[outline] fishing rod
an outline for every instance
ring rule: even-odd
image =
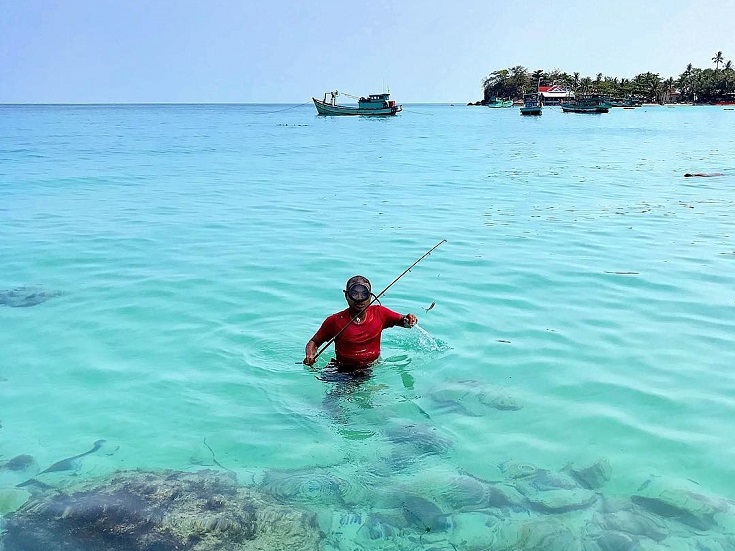
[[[363,311],[365,310],[382,296],[398,281],[420,262],[429,255],[442,244],[446,242],[446,238],[442,240],[434,246],[406,269],[378,294],[373,296],[364,310],[360,312],[350,319],[350,320],[338,333],[322,346],[322,348],[315,354],[314,359],[315,360],[357,319]]]

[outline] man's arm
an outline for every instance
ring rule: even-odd
[[[336,335],[337,331],[335,321],[335,314],[325,319],[317,332],[307,343],[305,349],[305,356],[303,363],[306,365],[312,366],[315,362],[316,358],[315,357],[319,346],[320,346]]]
[[[408,328],[412,327],[418,323],[417,317],[412,313],[402,315],[381,305],[377,307],[380,309],[383,320],[383,327],[387,328],[396,326],[400,326]]]

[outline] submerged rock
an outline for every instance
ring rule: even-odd
[[[13,487],[35,475],[39,471],[39,467],[32,455],[23,454],[14,457],[9,460],[4,462],[0,462],[0,488],[5,487],[9,488]]]
[[[499,465],[500,470],[507,478],[506,485],[512,485],[517,492],[523,495],[531,508],[544,513],[564,513],[589,507],[597,501],[599,496],[593,491],[580,487],[576,480],[566,473],[536,467],[530,464],[507,461]]]
[[[427,455],[440,455],[446,452],[452,447],[453,443],[450,439],[443,436],[432,426],[424,424],[411,424],[409,425],[392,427],[386,431],[386,435],[389,441],[395,444],[411,450],[417,453]]]
[[[463,513],[484,511],[488,514],[493,514],[491,510],[502,509],[509,509],[515,511],[527,511],[527,499],[513,485],[495,482],[489,482],[466,473],[439,474],[433,477],[421,476],[422,484],[416,485],[419,494],[429,497],[434,500],[441,506],[455,513]]]
[[[393,472],[416,469],[415,464],[427,458],[435,456],[442,456],[452,448],[453,444],[452,440],[440,434],[435,427],[421,423],[399,426],[394,426],[387,429],[385,433],[388,441],[394,444],[386,458],[386,467],[389,472]]]
[[[447,411],[461,413],[465,415],[479,417],[487,414],[493,409],[504,411],[516,411],[523,407],[522,403],[502,388],[472,380],[463,380],[465,381],[451,382],[446,384],[441,388],[429,394],[428,398],[441,409]]]
[[[500,463],[498,466],[499,470],[507,477],[511,479],[519,479],[534,476],[539,469],[531,464],[509,460]]]
[[[638,543],[634,538],[627,534],[620,532],[610,531],[606,531],[601,534],[597,540],[597,543],[601,551],[635,551],[638,547]]]
[[[496,551],[572,551],[580,548],[580,543],[571,530],[562,523],[551,518],[542,517],[519,522],[501,523],[490,528],[490,544],[484,548]]]
[[[593,519],[595,524],[604,530],[624,533],[638,537],[644,537],[656,542],[660,542],[667,537],[669,530],[664,520],[646,511],[630,502],[628,502],[625,506],[617,509],[597,514]]]
[[[309,505],[327,505],[335,509],[343,508],[349,504],[359,501],[362,496],[361,488],[323,468],[289,469],[274,469],[265,471],[258,487],[261,491],[272,496],[281,503],[287,504],[291,503]]]
[[[484,509],[489,507],[489,485],[481,481],[474,477],[463,475],[455,475],[450,477],[442,484],[436,484],[436,492],[439,498],[449,506],[454,511],[474,511]]]
[[[16,488],[10,488],[4,489],[0,488],[0,516],[15,511],[28,501],[31,495],[27,490]]]
[[[612,469],[608,460],[603,458],[592,463],[584,464],[578,464],[570,463],[562,470],[570,475],[584,488],[595,490],[600,488],[605,485],[610,478]]]
[[[403,524],[400,520],[389,514],[374,513],[368,516],[365,522],[359,529],[357,533],[357,540],[361,539],[369,541],[382,540],[387,540],[400,537],[403,533],[402,528]]]
[[[50,299],[61,295],[60,291],[45,291],[41,286],[21,286],[8,290],[0,290],[0,305],[12,307],[28,307],[40,304]]]
[[[16,472],[21,471],[25,471],[31,468],[35,465],[35,459],[30,455],[26,454],[22,454],[14,457],[6,462],[1,464],[0,465],[0,469]]]
[[[589,490],[579,488],[572,490],[551,490],[539,492],[526,497],[533,508],[541,512],[550,513],[562,513],[587,508],[596,502],[598,497],[597,494]]]
[[[174,551],[317,550],[321,537],[314,513],[282,506],[267,496],[237,485],[234,475],[211,471],[192,473],[164,471],[119,473],[109,480],[83,485],[65,492],[50,492],[33,498],[17,511],[7,516],[5,526],[4,551],[27,551],[31,550],[58,551],[101,550],[108,551]]]
[[[554,490],[572,490],[581,489],[574,479],[564,473],[543,469],[536,469],[531,475],[516,477],[514,483],[517,489],[522,493],[527,496],[535,493]]]

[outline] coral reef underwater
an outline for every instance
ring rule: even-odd
[[[84,483],[61,492],[47,491],[34,496],[16,511],[7,515],[4,521],[3,551],[241,551],[317,550],[322,537],[315,514],[301,508],[280,504],[267,495],[237,484],[234,474],[206,470],[192,473],[173,471],[151,472],[119,472],[106,480]]]

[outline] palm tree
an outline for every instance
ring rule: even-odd
[[[662,80],[658,74],[647,72],[636,76],[633,80],[633,86],[636,95],[644,97],[648,101],[662,102],[661,93],[663,88],[662,85]]]
[[[580,80],[580,84],[581,90],[584,93],[589,93],[591,87],[592,81],[590,77],[585,77]]]
[[[513,98],[517,98],[522,96],[525,89],[530,87],[530,80],[528,72],[526,68],[522,66],[515,66],[510,69],[511,73],[512,90],[508,97]]]
[[[721,51],[718,51],[714,57],[712,59],[716,66],[716,70],[719,69],[719,64],[724,62],[724,59]]]
[[[503,97],[510,94],[510,71],[506,69],[495,71],[482,80],[483,95],[483,101],[486,101],[493,97]]]
[[[730,60],[728,60],[724,66],[723,69],[727,71],[732,69],[732,61]]]
[[[531,74],[532,84],[535,84],[536,88],[536,91],[538,91],[538,86],[540,86],[540,83],[544,74],[543,70],[540,69],[535,71]]]
[[[682,99],[686,98],[691,100],[693,97],[692,93],[693,87],[693,77],[694,69],[691,63],[689,63],[686,68],[684,72],[679,76],[678,83],[682,93]]]

